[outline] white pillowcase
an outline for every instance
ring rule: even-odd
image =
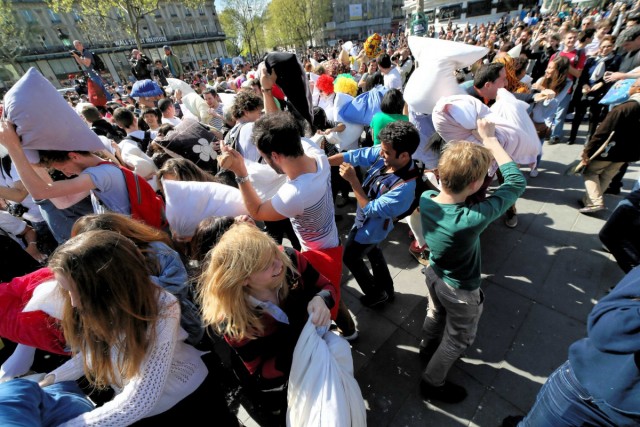
[[[480,59],[488,52],[487,48],[468,45],[463,43],[423,37],[409,36],[408,40],[409,46],[418,66],[409,79],[403,93],[405,101],[417,112],[425,114],[430,114],[438,100],[442,97],[464,93],[457,82],[454,74],[455,70],[468,66]]]

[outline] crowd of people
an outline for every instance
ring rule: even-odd
[[[309,376],[321,378],[304,396],[321,409],[319,387],[346,388],[333,422],[362,425],[365,408],[359,390],[344,386],[353,380],[352,359],[325,355],[372,332],[357,325],[340,292],[344,264],[361,290],[360,304],[373,309],[395,302],[394,280],[380,247],[400,220],[412,230],[407,249],[423,267],[429,300],[418,349],[424,368],[419,389],[423,399],[456,404],[467,397],[465,388],[446,379],[453,365],[475,339],[483,304],[480,235],[499,217],[510,229],[518,226],[516,203],[528,185],[522,169],[533,179],[545,171],[543,146],[579,142],[578,129],[588,113],[588,129],[579,166],[586,188],[578,212],[589,215],[605,209],[604,194],[619,194],[627,165],[640,159],[634,133],[640,118],[640,3],[608,2],[602,10],[565,6],[554,15],[533,10],[489,24],[430,26],[424,39],[392,33],[296,54],[271,51],[257,64],[222,65],[219,60],[197,72],[186,72],[168,45],[163,59],[154,61],[135,48],[131,54],[131,72],[136,81],[124,87],[108,84],[97,70],[94,55],[76,39],[74,58],[85,71],[88,92],[60,96],[36,70],[30,70],[3,98],[0,129],[0,305],[3,311],[0,334],[13,351],[0,366],[0,423],[10,425],[18,417],[40,417],[50,425],[150,425],[200,419],[202,407],[212,408],[219,425],[240,425],[225,394],[222,371],[229,371],[261,413],[263,425],[283,425],[304,410],[287,404]],[[571,346],[568,361],[549,377],[527,417],[506,417],[504,426],[639,425],[638,312],[640,190],[637,185],[611,214],[599,237],[628,276],[597,304],[589,318],[588,337]],[[313,352],[309,365],[342,364],[343,377],[292,368],[303,355],[301,337],[308,326],[316,328],[329,352]],[[61,363],[50,371],[29,377],[37,349],[61,356]],[[355,212],[349,234],[340,237],[336,206]],[[53,120],[40,122],[30,113],[42,99],[51,102]],[[220,344],[231,352],[230,364],[221,363]],[[465,68],[451,67],[462,58],[470,58]]]

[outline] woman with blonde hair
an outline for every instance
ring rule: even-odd
[[[210,325],[226,339],[245,366],[239,372],[250,388],[257,391],[283,387],[287,381],[297,340],[308,318],[317,326],[325,326],[330,324],[330,311],[336,299],[336,289],[327,279],[316,271],[297,250],[280,248],[273,239],[253,225],[246,223],[238,223],[231,226],[207,256],[207,266],[201,279],[198,294],[205,325]]]
[[[180,308],[175,297],[153,283],[149,278],[145,259],[131,240],[113,231],[95,230],[86,232],[74,237],[58,248],[51,258],[49,265],[64,295],[62,327],[73,356],[70,360],[45,376],[40,382],[42,387],[62,381],[76,380],[84,375],[91,385],[100,390],[110,386],[116,391],[113,399],[94,409],[68,421],[63,425],[129,425],[142,420],[142,424],[153,425],[184,421],[201,417],[196,409],[218,403],[226,407],[223,395],[219,393],[218,400],[212,399],[207,368],[201,358],[202,353],[184,342],[188,335],[179,326]],[[234,418],[227,409],[225,414],[220,410],[215,416]]]

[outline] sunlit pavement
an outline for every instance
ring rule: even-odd
[[[384,252],[395,282],[396,300],[376,309],[364,308],[359,302],[360,290],[346,268],[343,277],[344,298],[357,323],[361,338],[353,344],[353,357],[356,376],[366,402],[369,426],[499,426],[505,416],[527,413],[547,376],[567,358],[568,346],[586,335],[586,318],[592,307],[624,275],[609,253],[604,251],[597,235],[607,217],[640,176],[640,168],[631,166],[625,177],[623,191],[620,196],[605,195],[605,203],[608,209],[589,216],[578,213],[578,200],[584,193],[582,177],[564,175],[567,165],[580,156],[587,127],[583,123],[576,145],[559,144],[543,147],[543,159],[538,178],[529,178],[527,166],[522,169],[528,181],[527,190],[517,203],[518,225],[515,229],[506,228],[502,218],[494,222],[482,235],[483,284],[486,300],[476,340],[450,372],[449,379],[465,387],[469,396],[458,405],[424,401],[419,395],[419,381],[423,367],[418,356],[419,337],[427,303],[422,266],[408,253],[409,237],[407,224],[399,223],[384,246]],[[353,222],[354,203],[337,210],[344,218],[338,222],[343,240]],[[247,426],[259,425],[241,412],[239,416]],[[570,122],[564,128],[568,136]]]

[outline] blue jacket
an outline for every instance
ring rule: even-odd
[[[594,398],[603,400],[605,404],[616,410],[624,412],[629,415],[640,415],[640,332],[640,267],[636,267],[628,273],[622,281],[605,297],[598,302],[588,317],[588,337],[573,344],[569,350],[569,358],[576,377],[582,386],[588,390]]]
[[[416,180],[411,180],[393,187],[387,191],[383,191],[384,184],[379,186],[380,190],[372,198],[370,195],[370,201],[363,209],[358,205],[354,227],[358,229],[355,237],[355,241],[362,244],[376,244],[384,240],[394,227],[393,220],[409,209],[415,197]],[[357,166],[370,167],[362,184],[367,182],[373,175],[378,173],[384,166],[384,160],[380,157],[381,145],[369,148],[363,148],[343,153],[345,162]],[[398,180],[396,174],[381,174],[380,179],[390,182]],[[409,167],[414,166],[411,162]]]

